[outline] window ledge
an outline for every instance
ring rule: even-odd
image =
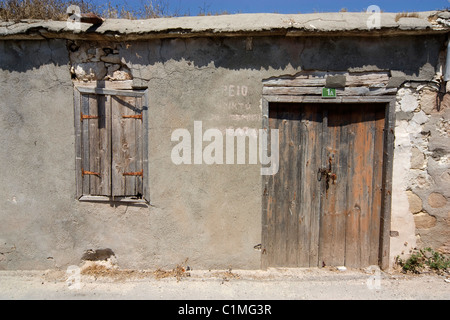
[[[90,202],[100,202],[131,203],[144,204],[148,204],[148,202],[144,199],[139,199],[132,197],[118,197],[98,196],[83,196],[79,198],[79,201]]]

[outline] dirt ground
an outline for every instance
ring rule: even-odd
[[[271,269],[264,271],[227,270],[221,271],[190,271],[182,270],[162,271],[107,271],[100,268],[79,274],[62,271],[0,271],[0,300],[19,299],[45,299],[49,300],[70,299],[78,299],[87,300],[95,299],[176,300],[314,300],[318,299],[331,300],[408,300],[412,299],[439,300],[450,300],[450,281],[447,277],[434,274],[408,275],[396,272],[388,273],[372,273],[367,270],[351,270],[339,271],[335,269]],[[74,280],[74,275],[79,277]]]

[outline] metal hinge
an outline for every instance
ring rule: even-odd
[[[143,116],[142,118],[142,113],[138,115],[122,115],[122,118],[129,119],[140,119],[142,122]]]
[[[80,113],[81,121],[85,120],[86,119],[99,119],[100,117],[100,116],[84,115],[81,111]]]
[[[100,173],[88,171],[85,171],[83,168],[82,170],[82,176],[87,175],[94,175],[99,177],[100,179]]]
[[[139,172],[131,172],[123,173],[123,176],[139,176],[143,177],[143,170]]]

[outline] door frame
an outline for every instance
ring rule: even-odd
[[[382,91],[380,95],[372,96],[363,96],[357,95],[339,96],[334,99],[325,99],[320,96],[307,94],[303,95],[282,94],[278,95],[268,94],[263,94],[262,99],[262,129],[269,132],[269,113],[270,103],[291,103],[300,104],[304,103],[323,104],[363,104],[367,103],[376,104],[381,104],[385,106],[384,152],[383,157],[382,191],[380,229],[379,267],[384,270],[388,269],[390,265],[390,240],[391,218],[392,184],[395,131],[395,118],[396,90],[390,90]],[[268,262],[267,255],[264,248],[268,241],[267,218],[267,202],[265,198],[265,189],[270,177],[268,176],[262,176],[262,233],[261,268],[265,271],[268,267]],[[306,90],[310,92],[311,87]],[[320,87],[315,89],[321,91]]]

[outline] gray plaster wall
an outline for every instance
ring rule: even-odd
[[[24,41],[0,41],[0,131],[1,147],[0,196],[0,269],[35,269],[62,268],[79,263],[86,250],[110,248],[115,254],[121,268],[170,268],[188,259],[188,264],[197,269],[231,268],[260,269],[260,252],[253,249],[261,240],[261,178],[259,165],[174,165],[171,159],[172,148],[178,143],[171,141],[172,131],[181,128],[194,132],[194,121],[202,121],[203,131],[214,128],[224,132],[228,128],[261,128],[261,105],[262,79],[284,75],[293,75],[302,70],[359,71],[392,70],[400,83],[406,80],[430,80],[435,76],[440,51],[445,41],[443,36],[367,38],[286,38],[282,37],[170,39],[115,43],[121,61],[130,69],[135,86],[149,87],[149,153],[151,206],[80,202],[75,199],[75,164],[73,94],[68,42],[64,40]]]
[[[75,244],[76,234],[70,234],[79,219],[73,199],[74,148],[73,111],[71,107],[73,103],[73,92],[68,66],[68,58],[65,41],[0,41],[0,137],[1,141],[0,206],[0,269],[41,269],[55,266],[55,259],[70,253]],[[68,258],[63,258],[64,263],[69,262]]]

